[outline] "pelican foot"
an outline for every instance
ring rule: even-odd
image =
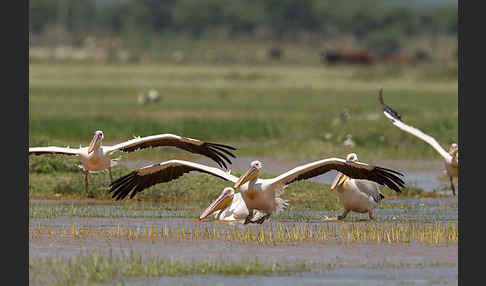
[[[270,217],[269,215],[266,215],[261,218],[253,222],[254,223],[258,224],[262,224],[266,219]]]
[[[373,211],[371,210],[369,210],[369,218],[370,220],[374,220],[374,218]]]
[[[249,216],[247,216],[243,224],[246,225],[250,223],[251,223],[251,217]]]
[[[337,218],[338,220],[342,220],[346,217],[350,210],[345,209],[342,215],[338,216]]]

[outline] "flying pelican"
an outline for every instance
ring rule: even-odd
[[[111,171],[112,163],[111,154],[117,151],[127,152],[131,152],[150,147],[167,146],[173,146],[190,152],[204,155],[214,160],[220,166],[227,168],[225,160],[231,164],[231,162],[226,155],[235,158],[234,154],[225,149],[236,150],[234,147],[220,144],[205,142],[199,140],[171,134],[162,134],[145,137],[140,137],[111,146],[102,146],[101,143],[104,137],[103,132],[99,130],[95,132],[89,147],[72,148],[54,147],[56,146],[44,147],[33,147],[29,148],[29,155],[56,154],[79,156],[82,166],[85,171],[85,188],[88,189],[88,172],[96,172],[108,169],[110,176],[110,183],[113,182]]]
[[[379,205],[384,196],[380,191],[377,183],[368,180],[352,179],[341,173],[338,173],[330,188],[332,192],[335,188],[338,194],[339,200],[344,207],[344,211],[342,215],[338,216],[339,221],[340,220],[344,219],[350,211],[361,213],[365,213],[368,212],[370,219],[373,220],[373,209]],[[359,157],[354,153],[347,154],[346,160],[351,161],[357,161]]]
[[[331,170],[337,170],[347,175],[352,178],[365,179],[371,180],[400,192],[400,187],[404,187],[404,182],[397,175],[404,176],[396,171],[355,161],[349,161],[337,158],[330,158],[328,159],[320,160],[297,167],[277,177],[269,179],[262,179],[258,178],[260,172],[262,168],[262,163],[258,161],[251,162],[250,167],[246,173],[242,175],[234,185],[233,189],[239,188],[243,199],[249,211],[249,215],[245,220],[245,224],[253,222],[254,210],[264,211],[265,215],[255,223],[261,223],[270,217],[277,207],[274,199],[279,197],[285,186],[296,181],[307,179],[323,174]],[[226,201],[232,198],[230,193],[223,193],[201,214],[200,219],[204,218],[225,205]]]
[[[408,125],[402,122],[401,117],[397,112],[383,102],[382,89],[380,89],[379,94],[379,100],[382,106],[385,116],[391,120],[393,124],[400,129],[417,137],[424,141],[430,145],[443,157],[445,165],[445,169],[446,173],[450,180],[450,185],[454,196],[456,195],[453,180],[454,177],[458,177],[458,146],[456,143],[452,143],[450,147],[448,152],[444,150],[438,142],[432,137],[424,133],[418,129]]]

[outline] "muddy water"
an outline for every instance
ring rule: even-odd
[[[148,202],[134,202],[127,204],[117,202],[95,201],[67,201],[45,200],[30,200],[30,215],[31,219],[51,217],[97,217],[122,218],[197,218],[203,210],[199,209],[188,209],[168,210],[166,205]],[[439,198],[424,198],[388,199],[385,203],[374,210],[376,221],[417,222],[426,222],[447,221],[458,222],[458,204],[457,197],[441,197]],[[270,221],[285,222],[318,222],[341,214],[342,210],[333,211],[315,210],[291,210],[283,210],[279,215],[272,216]],[[345,221],[368,220],[368,215],[350,212]]]
[[[414,243],[402,243],[392,244],[363,242],[348,244],[332,241],[324,243],[305,242],[273,245],[267,244],[245,243],[211,240],[187,241],[165,240],[152,241],[147,239],[96,238],[73,239],[65,237],[43,238],[29,240],[29,257],[79,256],[94,250],[103,253],[128,254],[132,251],[144,255],[186,260],[212,259],[223,261],[246,261],[273,262],[294,264],[303,262],[321,265],[332,264],[334,268],[315,267],[309,272],[286,275],[253,276],[243,277],[215,275],[198,275],[182,277],[168,277],[134,278],[124,282],[132,285],[281,285],[458,285],[458,244],[436,246]],[[78,201],[42,201],[30,200],[29,227],[46,226],[59,229],[73,225],[90,227],[99,230],[120,226],[133,229],[156,226],[167,226],[181,228],[199,227],[203,226],[219,228],[236,227],[208,221],[201,223],[196,219],[202,210],[167,210],[164,206],[146,203],[128,205],[114,202]],[[374,212],[378,223],[411,222],[420,224],[433,222],[458,223],[457,197],[429,198],[389,200]],[[387,161],[371,163],[399,170],[406,174],[405,181],[409,185],[432,191],[443,189],[448,183],[439,179],[443,169],[442,161]],[[323,219],[337,216],[341,211],[287,210],[262,225],[268,228],[275,224],[301,225],[340,224],[351,222],[367,223],[367,215],[350,213],[344,222],[328,222]],[[269,158],[259,158],[264,164],[265,172],[279,174],[306,162],[281,161]],[[244,171],[254,158],[237,158],[232,166],[233,171]],[[153,163],[146,161],[121,161],[130,168],[137,168]],[[313,179],[320,182],[330,183],[336,175],[334,171]],[[249,226],[235,225],[241,228],[255,228],[260,226]],[[203,160],[202,163],[214,166],[212,162]],[[407,265],[396,267],[386,263]]]
[[[426,191],[433,191],[450,193],[450,188],[447,178],[443,176],[444,168],[444,164],[442,160],[381,160],[368,162],[368,163],[394,169],[401,172],[405,175],[403,180],[410,186],[420,188]],[[280,174],[300,165],[311,162],[312,161],[303,161],[281,160],[265,157],[261,158],[253,157],[239,157],[232,160],[233,164],[229,167],[233,171],[237,171],[241,172],[246,171],[251,161],[256,160],[260,160],[263,164],[264,172],[274,174]],[[130,168],[139,168],[156,162],[141,160],[122,160],[120,163]],[[336,175],[336,171],[332,171],[312,179],[314,181],[330,184]],[[211,166],[218,167],[213,161],[204,158],[197,162]],[[459,186],[456,183],[456,192]]]
[[[328,285],[457,285],[458,279],[457,259],[458,245],[454,244],[436,246],[416,243],[399,243],[393,244],[360,242],[348,244],[332,240],[324,243],[304,242],[282,244],[267,244],[245,243],[215,240],[161,240],[113,238],[98,237],[73,239],[59,236],[55,238],[44,237],[29,240],[29,257],[73,257],[96,251],[107,255],[111,253],[127,255],[132,252],[144,255],[184,260],[248,261],[249,264],[256,259],[263,263],[296,264],[294,263],[318,264],[310,272],[282,275],[240,277],[213,275],[198,275],[185,277],[135,278],[125,282],[131,285],[236,285],[320,285],[324,283]],[[334,222],[322,221],[323,217],[338,214],[333,212],[311,211],[289,211],[286,216],[276,217],[260,226],[229,225],[210,221],[200,222],[197,219],[198,210],[189,210],[184,214],[163,210],[164,218],[158,215],[162,210],[157,209],[156,204],[144,204],[126,207],[121,204],[88,201],[84,202],[46,201],[31,200],[30,209],[36,211],[67,207],[77,209],[75,213],[69,212],[49,217],[31,216],[29,222],[29,229],[41,226],[59,229],[72,226],[91,226],[96,232],[119,226],[132,229],[168,226],[170,227],[190,229],[194,227],[206,228],[271,228],[278,224],[286,224],[290,227],[306,225],[316,226],[326,224],[345,224],[365,217],[350,214],[348,222]],[[429,198],[425,199],[411,199],[391,200],[397,207],[376,209],[377,223],[414,222],[419,224],[441,221],[445,223],[457,223],[457,198]],[[412,265],[402,267],[390,266],[390,263],[401,264]],[[118,212],[106,216],[113,208],[118,208]],[[333,264],[332,269],[327,269],[325,265]]]
[[[324,285],[354,286],[359,285],[371,286],[390,285],[458,285],[457,268],[443,267],[412,269],[365,269],[353,267],[328,271],[317,270],[310,273],[301,274],[290,276],[257,276],[239,277],[208,275],[204,276],[174,277],[139,279],[134,279],[130,281],[131,285],[228,285],[236,286],[257,285],[269,286],[274,285],[286,286],[301,285],[307,285],[311,286]]]

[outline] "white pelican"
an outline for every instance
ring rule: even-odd
[[[234,183],[238,182],[238,178],[218,168],[211,167],[198,163],[181,160],[171,160],[154,164],[137,169],[126,175],[119,178],[112,183],[109,191],[116,200],[120,200],[125,198],[129,195],[130,200],[139,192],[155,184],[168,182],[177,179],[186,173],[196,171],[213,175],[227,181]],[[225,188],[219,197],[224,197],[227,195],[232,198],[219,205],[218,209],[214,209],[216,219],[227,221],[245,220],[249,216],[249,211],[240,193],[235,193],[234,188]],[[283,210],[288,205],[287,201],[277,197],[273,199],[277,211]],[[256,212],[255,216],[260,218],[266,214]]]
[[[339,200],[344,207],[344,211],[342,215],[337,217],[340,220],[344,219],[350,211],[361,213],[368,212],[370,219],[373,220],[373,209],[379,205],[384,196],[380,191],[377,183],[368,180],[352,179],[341,173],[338,173],[330,188],[332,192],[335,188],[338,193]],[[346,160],[353,161],[357,161],[358,157],[354,152],[347,155]]]
[[[110,183],[113,182],[111,171],[112,163],[111,154],[117,151],[127,152],[131,152],[150,147],[167,146],[173,146],[190,152],[204,155],[214,160],[220,166],[227,168],[225,160],[231,164],[231,162],[226,155],[236,158],[233,154],[225,149],[236,150],[234,147],[220,144],[205,142],[199,140],[171,134],[162,134],[145,137],[140,137],[111,146],[102,146],[101,143],[104,137],[103,132],[99,130],[96,131],[89,147],[71,148],[56,147],[52,146],[48,147],[33,147],[29,148],[29,155],[33,154],[37,155],[48,154],[59,154],[79,156],[82,166],[85,171],[85,187],[88,188],[88,172],[95,172],[108,169],[110,176]]]
[[[215,219],[225,221],[238,221],[243,223],[248,216],[249,215],[249,211],[242,197],[241,193],[235,193],[234,189],[228,187],[223,190],[220,196],[228,195],[233,197],[231,202],[227,201],[226,206],[223,204],[221,205],[221,209],[214,212]],[[277,206],[275,214],[277,214],[288,206],[288,201],[278,197],[275,199]],[[264,212],[255,209],[254,220],[259,221],[262,217],[266,215]]]
[[[249,211],[249,214],[244,223],[253,222],[254,210],[264,211],[265,215],[255,223],[261,223],[275,212],[278,206],[275,199],[279,197],[285,186],[293,182],[311,178],[325,173],[331,170],[337,170],[347,175],[352,178],[365,179],[371,180],[400,192],[400,187],[404,187],[404,182],[397,175],[404,176],[396,171],[355,161],[349,161],[337,158],[331,158],[320,160],[297,167],[277,177],[269,179],[260,179],[258,176],[262,168],[262,164],[259,160],[251,162],[250,167],[246,173],[242,175],[234,185],[234,190],[239,188],[243,199]],[[223,192],[202,214],[199,219],[203,219],[226,204],[226,201],[232,198],[231,194]]]
[[[399,192],[404,183],[397,175],[403,176],[403,174],[392,170],[355,161],[349,161],[337,158],[330,158],[306,164],[295,168],[277,177],[270,179],[263,179],[257,178],[263,164],[259,161],[253,161],[248,171],[238,178],[220,169],[182,160],[173,160],[155,164],[138,169],[114,181],[110,186],[110,191],[117,200],[130,196],[131,199],[139,192],[158,183],[168,182],[178,178],[184,174],[193,171],[206,173],[234,183],[233,191],[224,191],[203,213],[200,217],[201,220],[218,210],[224,209],[231,205],[235,194],[234,189],[239,189],[249,213],[245,220],[245,224],[253,221],[254,210],[264,211],[265,215],[256,222],[261,223],[279,208],[279,195],[287,185],[293,182],[311,178],[325,173],[331,170],[337,170],[352,178],[371,180]]]
[[[454,196],[456,195],[453,180],[454,177],[458,177],[458,146],[456,143],[452,143],[450,147],[448,152],[444,150],[438,142],[432,137],[424,133],[418,129],[411,126],[407,125],[401,121],[401,116],[394,110],[383,102],[382,89],[380,89],[379,94],[379,100],[382,106],[385,116],[391,120],[393,124],[400,129],[417,137],[424,141],[430,145],[443,157],[445,165],[445,170],[447,175],[450,179],[450,185]]]

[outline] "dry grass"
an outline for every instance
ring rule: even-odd
[[[89,239],[119,239],[149,241],[155,242],[160,241],[183,241],[216,240],[245,243],[272,244],[299,243],[305,242],[322,243],[336,242],[345,243],[385,243],[389,244],[404,243],[421,243],[438,246],[458,243],[458,229],[456,223],[347,223],[333,224],[329,223],[317,225],[305,224],[274,224],[258,227],[217,227],[213,225],[188,225],[184,226],[154,225],[150,227],[125,227],[120,225],[102,228],[76,225],[58,227],[38,225],[29,228],[29,238],[33,240],[46,239],[52,240],[63,239],[80,240]]]

